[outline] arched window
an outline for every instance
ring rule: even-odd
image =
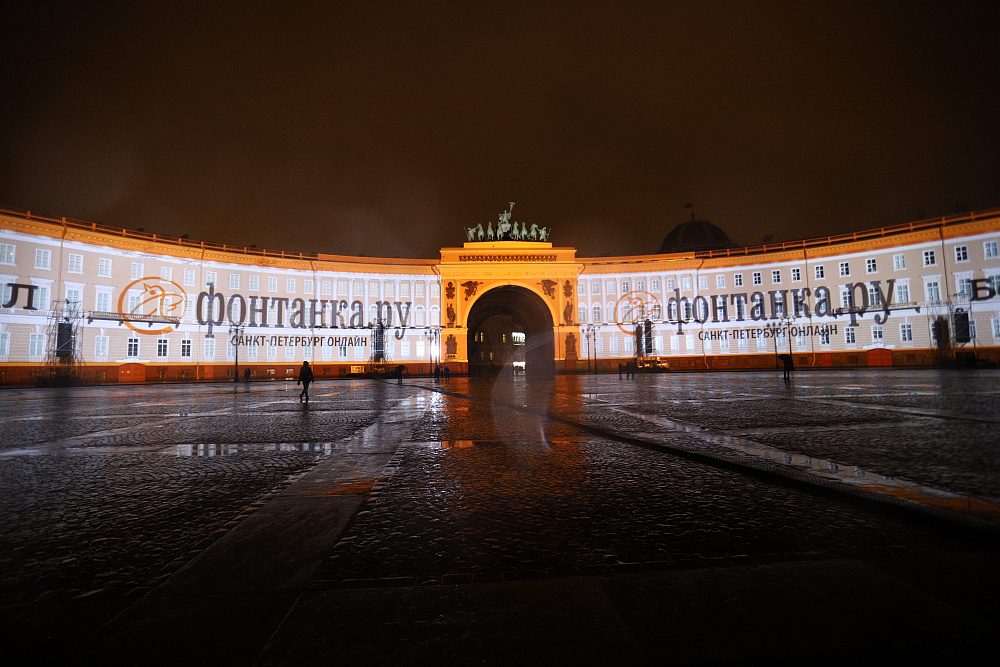
[[[417,326],[423,326],[426,324],[425,319],[425,310],[423,306],[419,305],[415,307],[414,314],[414,324]]]
[[[440,325],[440,310],[438,306],[432,306],[430,310],[430,325],[435,326]]]

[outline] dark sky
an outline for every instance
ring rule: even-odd
[[[0,13],[0,205],[199,239],[291,250],[433,258],[441,246],[462,243],[462,225],[484,224],[515,200],[514,219],[552,227],[554,244],[576,246],[582,255],[655,253],[666,232],[689,215],[683,204],[725,229],[738,244],[821,236],[1000,204],[1000,2],[693,2],[689,3],[393,2],[247,2],[227,3],[142,2],[5,3]]]

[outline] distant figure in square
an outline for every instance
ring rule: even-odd
[[[622,379],[622,375],[624,367],[624,364],[620,362],[618,365],[618,369],[619,379]]]
[[[245,368],[244,375],[244,382],[246,383],[250,383],[251,379],[251,369],[249,368]]]
[[[304,361],[298,377],[297,384],[302,384],[303,389],[299,397],[300,403],[304,399],[307,403],[309,399],[308,390],[309,385],[314,379],[314,377],[308,361]]]
[[[792,371],[794,371],[794,360],[792,356],[788,354],[783,354],[778,357],[783,362],[783,379],[786,381],[790,381]]]
[[[441,369],[439,365],[435,364],[433,374],[435,382],[436,382],[440,381],[441,377]]]
[[[445,382],[449,381],[450,377],[450,371],[448,366],[444,364],[443,369],[443,374]]]

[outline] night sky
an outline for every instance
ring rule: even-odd
[[[515,200],[514,219],[552,228],[555,245],[576,246],[581,256],[655,253],[666,233],[693,211],[723,228],[738,245],[818,236],[1000,205],[1000,3],[996,2],[866,2],[518,3],[272,2],[204,3],[164,2],[5,3],[0,13],[0,205],[197,239],[290,250],[428,258],[464,240],[462,225],[486,224]]]

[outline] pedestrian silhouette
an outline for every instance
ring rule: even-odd
[[[778,357],[783,362],[783,379],[786,381],[790,381],[791,373],[794,369],[794,360],[792,356],[788,354],[783,354]]]
[[[308,361],[304,361],[298,377],[297,384],[302,384],[303,389],[299,397],[300,403],[304,399],[307,403],[309,399],[308,390],[309,385],[313,380],[314,378],[312,370],[309,365]]]
[[[250,383],[251,379],[251,370],[250,368],[246,368],[244,372],[244,382],[246,383]]]
[[[444,379],[446,382],[450,379],[450,371],[448,366],[444,365],[443,367],[443,371]]]

